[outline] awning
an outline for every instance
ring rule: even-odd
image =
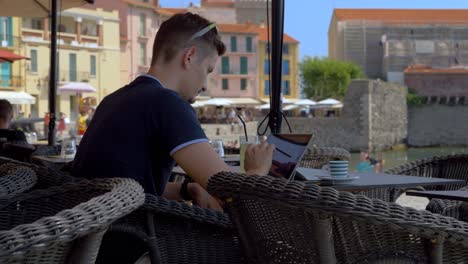
[[[27,93],[23,92],[4,91],[0,91],[0,99],[5,99],[11,103],[12,104],[35,104],[36,100],[35,97],[34,97]]]
[[[260,101],[253,98],[218,98],[216,99],[229,100],[231,103],[231,105],[236,106],[255,106],[263,104]]]
[[[96,92],[96,88],[95,88],[88,83],[82,82],[70,82],[63,85],[58,88],[59,93],[60,92],[68,92],[81,93]]]
[[[24,59],[28,59],[28,58],[14,53],[7,50],[1,49],[0,50],[0,63],[4,62],[8,62],[12,63],[14,61]]]

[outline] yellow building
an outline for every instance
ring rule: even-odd
[[[283,76],[282,81],[282,93],[285,98],[292,99],[299,98],[300,93],[299,88],[299,42],[287,34],[284,34],[283,41],[283,55],[282,72]],[[267,47],[268,33],[265,27],[259,26],[259,43],[258,47],[259,65],[259,86],[260,90],[259,93],[261,98],[265,99],[269,98],[271,85],[269,73],[270,67],[270,60],[268,56]]]
[[[6,50],[14,53],[19,54],[20,45],[19,28],[19,18],[11,17],[0,17],[0,49]],[[12,63],[6,62],[0,63],[0,91],[13,91],[20,90],[24,85],[24,79],[20,76],[21,62],[20,61]]]
[[[105,11],[99,8],[95,9],[73,8],[62,12],[59,18],[58,49],[58,87],[71,82],[77,82],[86,83],[95,88],[96,92],[84,93],[67,91],[63,92],[58,89],[57,98],[57,112],[63,112],[73,120],[77,119],[78,115],[80,98],[91,97],[98,103],[107,95],[120,87],[120,54],[119,21],[118,11]],[[13,63],[14,67],[19,67],[19,74],[22,78],[21,85],[16,90],[25,91],[36,98],[36,104],[24,105],[22,110],[26,116],[43,117],[48,110],[48,88],[50,57],[50,43],[49,20],[42,18],[16,18],[18,22],[15,31],[21,41],[16,52],[31,59],[30,60]]]

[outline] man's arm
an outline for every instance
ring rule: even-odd
[[[201,143],[196,143],[183,148],[177,151],[172,155],[177,164],[182,167],[187,174],[191,176],[192,179],[206,189],[208,182],[209,178],[219,172],[224,171],[233,171],[233,169],[225,163],[213,149],[208,142],[199,142]]]
[[[223,211],[219,203],[216,199],[206,192],[207,191],[196,182],[192,182],[187,184],[187,190],[190,196],[193,200],[193,203],[203,208],[214,209],[212,210]],[[178,201],[182,200],[180,193],[182,183],[167,183],[163,195],[164,198]]]
[[[232,167],[226,164],[213,149],[208,142],[201,142],[190,145],[179,150],[174,153],[173,157],[176,161],[192,179],[200,184],[203,188],[207,188],[209,178],[218,173],[224,171],[233,171]],[[245,168],[248,174],[266,175],[268,172],[271,166],[273,152],[275,147],[265,142],[257,145],[249,145],[246,151],[245,160]]]

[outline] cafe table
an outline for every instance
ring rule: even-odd
[[[329,175],[327,170],[298,167],[297,169],[297,173],[308,181],[313,182],[321,186],[328,186],[338,190],[355,192],[356,191],[362,191],[380,188],[388,188],[390,192],[390,197],[393,199],[398,189],[413,187],[435,186],[446,185],[458,185],[463,186],[466,182],[463,180],[438,178],[433,178],[413,176],[387,174],[385,173],[361,172],[350,172],[348,176],[355,179],[349,181],[335,180],[337,181],[329,180],[324,181],[322,177]],[[172,172],[176,175],[186,175],[185,171],[180,167],[176,166]],[[240,166],[233,166],[234,172],[240,172]]]
[[[74,160],[72,159],[74,158],[62,158],[62,157],[58,155],[53,155],[55,156],[32,156],[32,161],[33,163],[53,168],[59,170],[63,167],[68,163]]]

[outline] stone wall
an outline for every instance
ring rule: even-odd
[[[386,149],[404,142],[407,136],[407,109],[406,102],[407,88],[400,85],[368,80],[357,80],[350,83],[343,105],[342,116],[334,118],[292,118],[288,119],[292,127],[293,133],[310,133],[314,134],[314,144],[319,146],[340,147],[351,151]],[[283,122],[282,132],[288,130],[286,123]]]
[[[468,106],[464,105],[457,105],[453,106],[434,104],[432,105],[426,105],[410,107],[409,112],[408,137],[408,145],[420,147],[429,146],[452,146],[461,145],[468,146]]]
[[[396,84],[366,80],[354,80],[349,86],[343,103],[344,105],[340,117],[306,118],[288,118],[293,133],[314,133],[313,144],[320,146],[339,147],[352,151],[385,149],[404,142],[407,136],[407,109],[406,102],[407,88]],[[222,124],[214,125],[202,124],[203,128],[209,139],[222,138],[226,141],[234,141],[244,134],[242,126]],[[256,134],[257,122],[251,122],[247,124],[249,135]],[[283,120],[282,125],[283,134],[288,132],[287,123]]]

